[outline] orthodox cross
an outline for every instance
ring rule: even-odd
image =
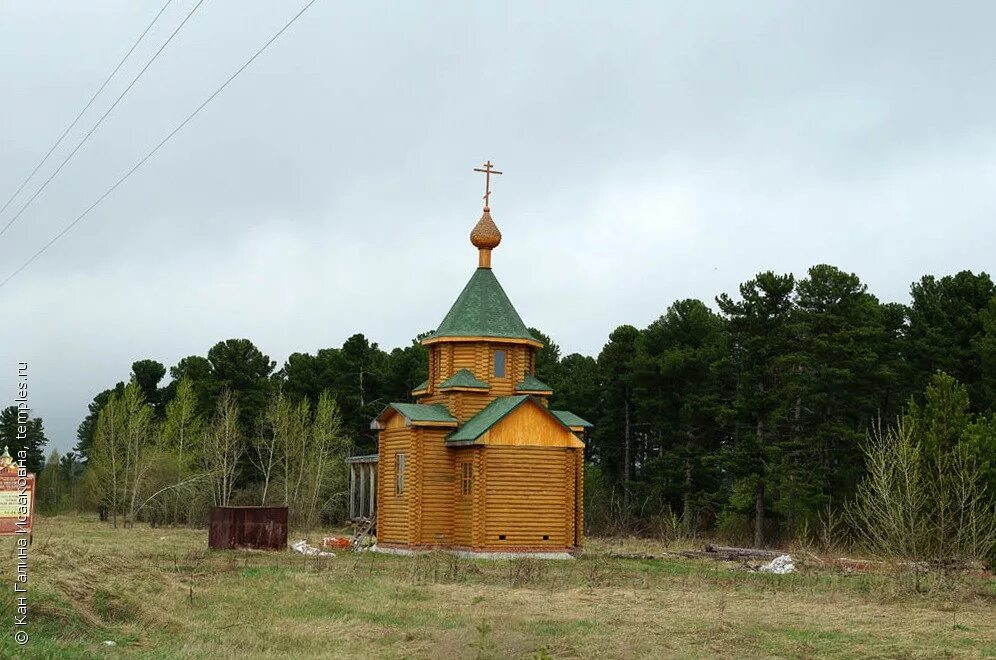
[[[481,172],[486,174],[486,186],[485,195],[483,196],[484,202],[484,210],[489,212],[489,198],[491,193],[490,188],[490,178],[491,174],[500,175],[503,173],[492,169],[493,165],[489,159],[483,166],[483,168],[474,168],[474,172]]]

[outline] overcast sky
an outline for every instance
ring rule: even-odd
[[[627,322],[643,328],[677,299],[696,296],[708,302],[764,269],[801,274],[824,261],[857,273],[882,300],[906,302],[910,283],[924,274],[994,269],[996,195],[996,5],[991,3],[829,2],[624,3],[318,2],[160,152],[64,238],[0,291],[0,389],[13,399],[16,361],[28,361],[32,407],[45,421],[52,447],[68,449],[93,394],[127,377],[132,361],[152,357],[169,366],[228,337],[248,337],[281,365],[290,353],[335,346],[357,331],[389,349],[438,324],[477,263],[467,235],[479,216],[483,181],[471,169],[490,157],[505,174],[495,183],[491,209],[505,239],[494,255],[494,269],[525,321],[549,333],[566,352],[597,353],[614,327]],[[192,110],[297,11],[298,2],[207,0],[85,146],[0,240],[1,280],[89,205]],[[0,204],[7,200],[161,7],[164,0],[78,2],[4,0],[0,9]],[[0,219],[5,224],[165,40],[196,0],[175,0],[59,151]]]

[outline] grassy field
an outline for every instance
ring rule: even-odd
[[[575,561],[471,561],[438,554],[411,557],[342,553],[336,558],[314,559],[286,553],[206,551],[206,531],[139,528],[119,531],[88,517],[38,518],[30,559],[30,645],[19,648],[12,639],[13,587],[5,587],[1,603],[5,633],[0,642],[1,657],[378,657],[485,658],[774,657],[996,657],[996,581],[979,576],[914,576],[890,573],[849,575],[828,569],[803,568],[799,574],[780,576],[751,573],[732,565],[693,560],[638,560],[609,557],[619,542],[591,539],[584,557]],[[13,543],[3,538],[3,583],[13,585]],[[324,534],[310,533],[313,543]],[[644,541],[640,550],[655,549]]]

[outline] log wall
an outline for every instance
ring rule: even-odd
[[[507,549],[542,549],[559,550],[575,547],[577,497],[576,470],[578,449],[534,447],[490,446],[483,451],[484,464],[483,485],[483,506],[476,517],[481,529],[480,549],[496,551]]]
[[[414,458],[412,450],[414,431],[401,425],[395,425],[381,431],[379,435],[378,460],[378,492],[379,498],[377,510],[377,536],[379,542],[402,544],[409,544],[409,510],[408,501],[412,491],[412,469]],[[401,496],[395,493],[395,458],[397,453],[406,453],[406,475],[405,491]],[[393,420],[405,421],[401,415],[394,415],[388,422],[388,427]]]
[[[444,445],[444,438],[452,429],[420,429],[416,434],[421,466],[421,519],[418,534],[418,543],[425,545],[446,545],[453,543],[454,470],[453,472],[454,452]]]
[[[450,449],[453,459],[453,545],[469,548],[474,546],[474,497],[481,478],[480,467],[480,461],[481,447],[467,447],[458,449]],[[470,463],[472,480],[471,491],[468,495],[463,493],[463,463]]]

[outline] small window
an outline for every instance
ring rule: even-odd
[[[494,354],[494,376],[497,378],[504,378],[506,375],[506,363],[507,355],[505,350],[496,350]]]
[[[401,495],[404,493],[405,483],[405,461],[406,455],[403,453],[397,453],[395,456],[395,483],[396,495]]]
[[[471,495],[472,491],[472,478],[473,474],[472,469],[472,463],[468,462],[462,463],[462,494],[465,496]]]

